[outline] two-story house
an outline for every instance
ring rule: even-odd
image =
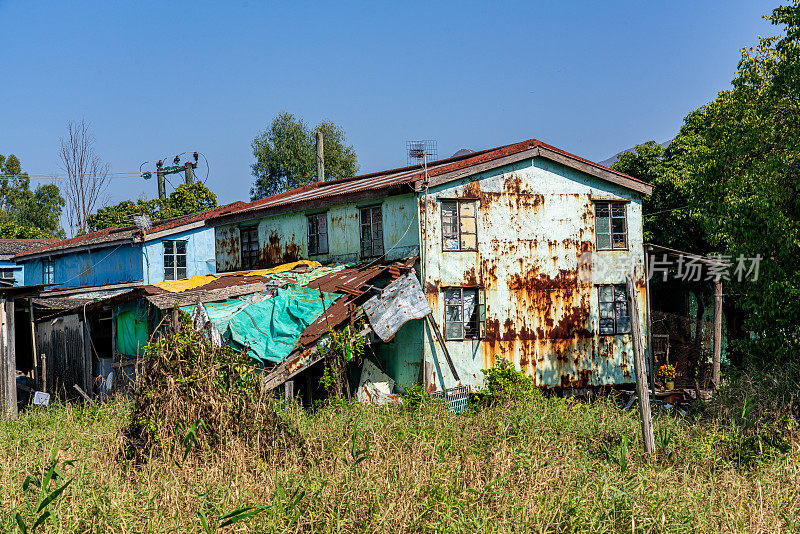
[[[634,382],[630,319],[625,274],[633,272],[637,283],[640,320],[645,325],[645,274],[642,234],[642,196],[651,193],[651,185],[536,140],[527,141],[415,166],[308,185],[209,217],[206,223],[214,227],[216,270],[220,272],[270,266],[299,259],[333,262],[379,261],[418,256],[417,271],[461,383],[479,386],[483,380],[482,372],[502,356],[530,375],[543,387],[581,387]],[[406,324],[391,341],[375,348],[391,376],[402,385],[422,380],[429,387],[449,387],[456,384],[430,322],[417,319]]]

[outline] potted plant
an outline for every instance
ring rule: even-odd
[[[673,365],[667,364],[661,365],[658,370],[658,374],[659,378],[663,381],[666,389],[669,390],[673,390],[675,387],[674,381],[675,379],[675,369]]]

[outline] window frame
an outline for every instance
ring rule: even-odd
[[[632,325],[631,308],[626,284],[597,284],[598,298],[598,334],[603,336],[630,335],[632,332]],[[603,320],[613,319],[613,332],[603,331]],[[611,304],[613,317],[606,314],[604,316],[603,304]],[[603,295],[604,288],[611,288],[611,300],[604,300]],[[621,329],[619,323],[621,317],[627,318],[627,330]],[[624,304],[625,314],[619,313],[620,304]],[[620,289],[624,298],[620,299],[617,293]]]
[[[0,279],[9,280],[13,280],[15,277],[15,269],[13,268],[0,268]],[[10,275],[11,276],[6,276],[6,274]]]
[[[442,237],[441,244],[443,252],[476,252],[478,248],[477,216],[478,208],[478,203],[476,199],[440,199],[440,211],[441,229]],[[455,218],[456,222],[455,227],[455,234],[445,235],[445,204],[454,204],[456,208]],[[474,219],[474,226],[475,230],[474,234],[464,233],[462,229],[462,218]],[[475,235],[475,244],[473,248],[465,247],[464,244],[463,235]],[[473,206],[473,215],[462,216],[462,205],[470,202]],[[456,239],[458,244],[458,248],[446,248],[445,243],[446,239]]]
[[[50,258],[42,258],[42,284],[55,284],[55,264],[54,259]]]
[[[360,239],[359,243],[360,247],[360,258],[365,259],[377,258],[385,254],[385,250],[383,226],[383,221],[382,204],[372,204],[372,205],[359,206]],[[365,241],[364,237],[365,227],[369,228],[370,234],[370,253],[365,255]],[[380,236],[377,238],[374,236],[376,223],[380,225]],[[380,216],[380,220],[376,221],[373,216],[376,209]],[[369,214],[370,220],[365,223],[364,216],[366,210]],[[376,241],[380,246],[380,250],[376,253]]]
[[[188,240],[184,239],[173,239],[171,240],[163,240],[163,256],[164,280],[169,281],[184,280],[188,278]],[[178,253],[178,244],[183,243],[185,251],[181,254]],[[182,255],[184,259],[184,264],[182,267],[178,265],[178,260]],[[167,257],[172,256],[172,265],[167,267]],[[179,277],[179,269],[184,269],[183,277]],[[167,252],[168,244],[170,244],[172,249],[171,253]],[[171,270],[171,278],[167,276],[168,270]]]
[[[486,308],[486,304],[485,289],[481,287],[469,286],[451,286],[442,288],[442,297],[444,304],[444,315],[442,324],[444,337],[445,341],[479,341],[485,338]],[[452,321],[448,320],[448,307],[453,307],[454,305],[448,305],[448,291],[459,291],[460,295],[459,302],[461,321]],[[464,296],[464,291],[475,291],[475,310],[469,320],[464,320],[463,314]],[[462,324],[462,337],[452,337],[448,335],[449,333],[448,324]],[[468,337],[466,325],[474,320],[473,334]]]
[[[628,201],[622,200],[599,200],[593,200],[594,207],[595,227],[595,243],[597,252],[598,251],[629,250],[630,245],[629,240],[629,232],[627,216],[627,211]],[[598,220],[608,220],[608,232],[598,232]],[[624,225],[624,232],[614,232],[614,219],[622,220]],[[608,217],[598,217],[598,207],[601,205],[606,205],[608,210]],[[625,247],[615,246],[614,236],[623,235],[625,240]],[[609,247],[601,247],[599,241],[601,235],[609,237]],[[623,216],[614,216],[613,206],[622,206],[623,212]]]
[[[311,213],[306,215],[307,225],[308,256],[319,256],[329,254],[329,248],[328,231],[329,227],[328,222],[328,211]],[[319,223],[320,219],[325,220],[325,229],[324,233],[319,231]],[[321,236],[324,236],[324,251],[321,250]],[[312,234],[312,221],[314,221],[314,231]]]
[[[242,270],[253,269],[259,267],[260,244],[258,234],[258,225],[246,225],[239,227],[240,239],[240,264]],[[245,242],[251,247],[255,242],[255,251],[251,248],[245,249]]]

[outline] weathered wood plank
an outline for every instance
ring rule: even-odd
[[[169,309],[175,306],[185,306],[199,303],[212,302],[258,292],[263,292],[272,287],[262,282],[256,282],[251,284],[234,286],[211,290],[188,291],[180,293],[169,293],[147,296],[146,298],[151,304],[160,309]]]

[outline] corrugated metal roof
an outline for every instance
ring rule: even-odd
[[[91,245],[128,240],[132,241],[134,237],[141,235],[141,230],[134,225],[129,226],[108,228],[73,238],[55,240],[40,247],[30,249],[16,254],[14,258],[20,258],[45,252],[66,250]],[[241,208],[246,203],[239,201],[233,203],[197,213],[155,222],[147,233],[154,233],[179,228],[185,225],[223,215]]]
[[[416,165],[331,181],[317,182],[276,195],[241,205],[227,213],[209,217],[210,221],[230,215],[264,211],[289,205],[318,200],[348,196],[357,193],[386,190],[409,185],[409,192],[413,190],[412,183],[424,180],[424,171],[421,165]],[[535,139],[435,161],[428,163],[428,174],[430,178],[491,161],[539,147],[552,151],[618,177],[645,185],[649,185],[642,181],[596,163]]]

